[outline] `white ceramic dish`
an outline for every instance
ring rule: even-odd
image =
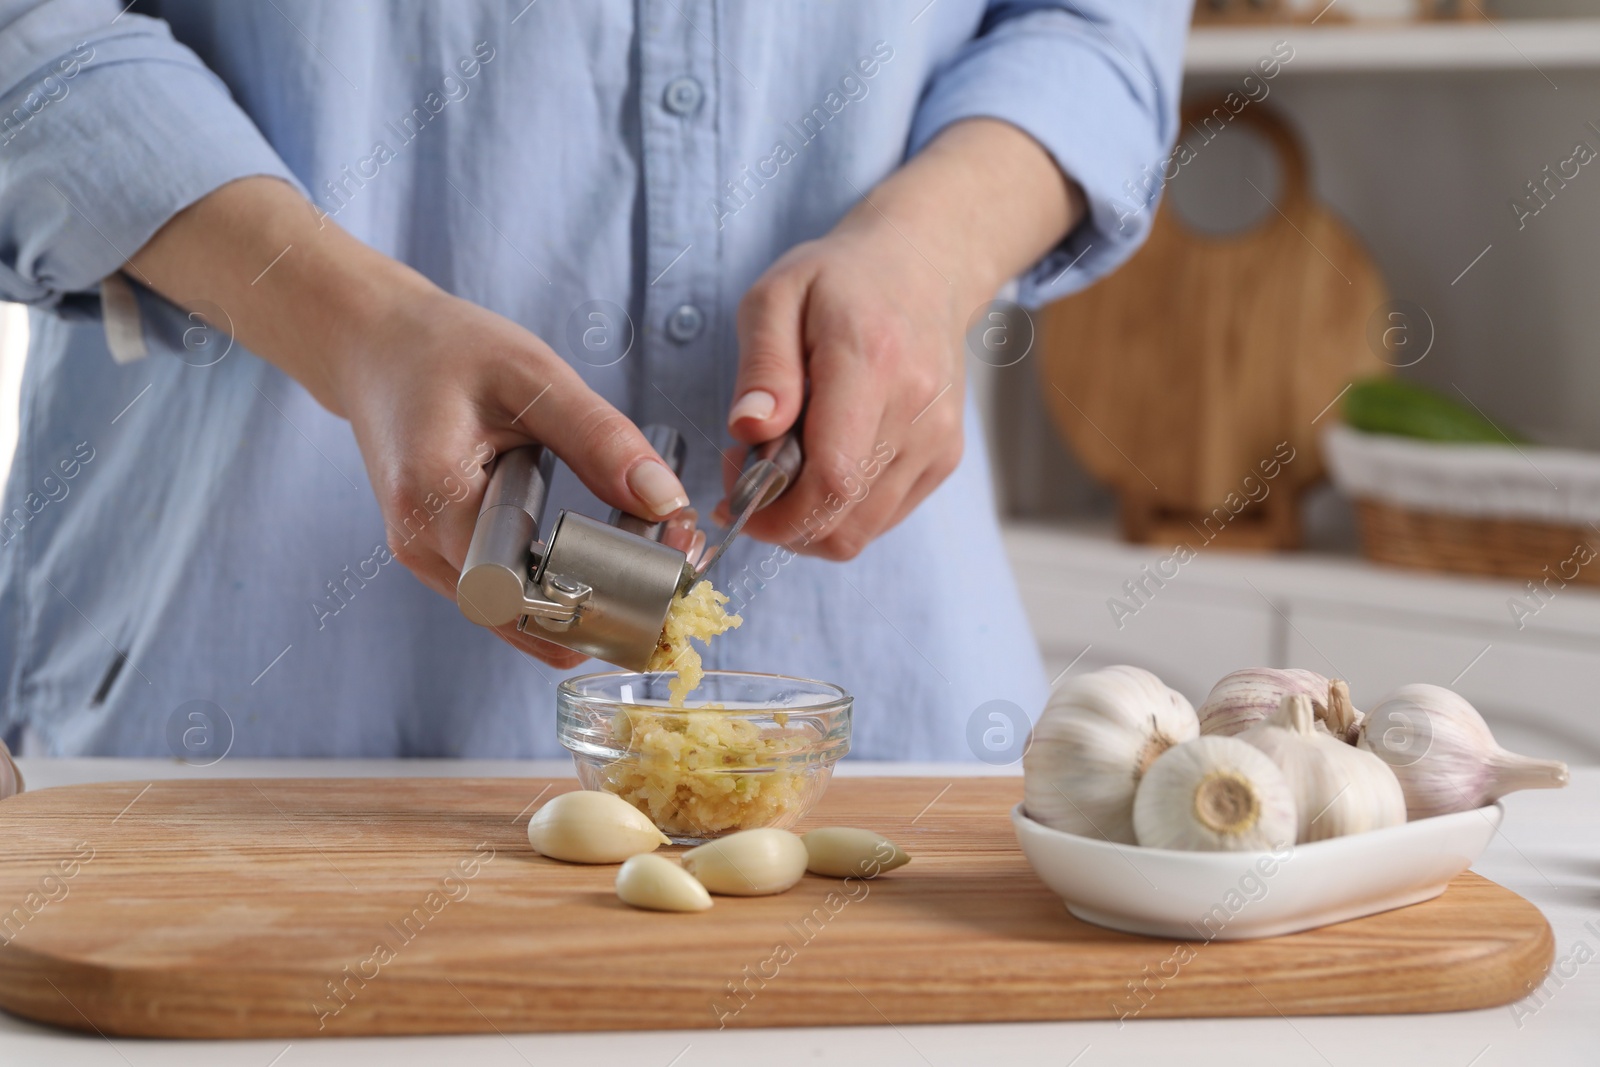
[[[1022,851],[1035,871],[1079,919],[1120,931],[1192,941],[1239,940],[1284,935],[1424,901],[1441,894],[1449,881],[1470,866],[1491,840],[1504,815],[1500,805],[1410,822],[1399,826],[1268,852],[1201,852],[1146,848],[1092,839],[1052,829],[1030,819],[1019,803],[1011,816]]]

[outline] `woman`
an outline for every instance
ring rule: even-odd
[[[804,474],[718,566],[746,621],[711,649],[709,664],[825,677],[856,693],[855,753],[874,758],[965,758],[968,716],[993,698],[1035,708],[1045,682],[998,540],[975,418],[962,390],[964,329],[1011,277],[1029,304],[1081,287],[1131,254],[1151,215],[1146,175],[1170,139],[1187,4],[1073,0],[1056,3],[742,4],[720,0],[344,5],[282,0],[227,3],[0,2],[0,297],[35,304],[19,446],[7,492],[0,566],[0,735],[40,755],[181,753],[190,722],[226,727],[235,756],[554,756],[553,685],[577,664],[571,652],[507,631],[502,644],[460,616],[452,595],[491,457],[530,439],[547,443],[603,505],[686,524],[722,497],[738,448],[780,435],[803,413]],[[637,425],[675,425],[690,445],[682,482],[654,458]]]

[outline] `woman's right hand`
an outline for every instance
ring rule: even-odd
[[[385,521],[391,552],[427,585],[453,600],[486,480],[478,471],[490,457],[533,440],[543,442],[565,461],[591,491],[607,503],[643,517],[666,518],[688,504],[683,487],[630,420],[596,393],[540,338],[497,314],[435,289],[424,298],[410,301],[338,358],[336,395],[343,413],[351,422]],[[507,638],[557,666],[576,665],[584,656],[503,626]]]
[[[323,406],[350,421],[383,516],[390,550],[426,585],[452,600],[487,478],[483,470],[494,455],[534,440],[549,446],[604,503],[656,520],[677,514],[689,503],[683,487],[630,420],[596,393],[541,339],[506,318],[442,291],[418,273],[364,245],[315,212],[291,187],[274,179],[252,178],[225,185],[174,217],[129,262],[129,274],[184,307],[222,307],[240,343],[300,381]],[[557,667],[574,666],[584,656],[505,626],[496,631],[510,643]]]

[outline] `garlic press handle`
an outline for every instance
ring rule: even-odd
[[[799,439],[797,426],[779,437],[755,447],[747,456],[740,475],[729,497],[730,510],[735,517],[743,514],[754,501],[756,510],[766,507],[781,494],[797,479],[803,462],[803,453]]]
[[[571,608],[528,597],[526,583],[530,574],[534,544],[539,541],[541,516],[548,496],[555,455],[538,444],[511,449],[498,458],[491,473],[456,590],[458,605],[465,616],[476,624],[494,627],[514,622],[524,613],[571,614]]]
[[[565,589],[555,585],[544,591],[533,587],[531,580],[546,546],[540,543],[542,515],[546,506],[555,460],[554,453],[536,444],[510,450],[499,457],[490,475],[457,588],[458,607],[471,622],[492,627],[515,623],[523,616],[532,616],[557,624],[572,624],[593,590],[586,588]],[[643,428],[647,439],[671,469],[681,477],[686,449],[682,436],[670,426],[654,425]],[[610,525],[658,542],[664,525],[613,510]]]
[[[797,430],[792,431],[752,449],[729,496],[731,523],[727,533],[716,548],[705,556],[693,571],[686,570],[683,581],[685,592],[689,583],[705,575],[714,567],[741,532],[751,516],[781,495],[798,476],[803,457]]]

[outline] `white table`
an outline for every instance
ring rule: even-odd
[[[1474,869],[1520,893],[1541,907],[1556,932],[1557,960],[1591,957],[1564,980],[1548,979],[1536,1002],[1471,1013],[1366,1017],[1319,1017],[921,1026],[742,1031],[709,1031],[221,1042],[178,1042],[104,1038],[57,1031],[0,1014],[0,1065],[54,1067],[282,1067],[431,1064],[674,1067],[768,1064],[871,1064],[875,1067],[1040,1064],[1098,1067],[1108,1064],[1171,1064],[1177,1067],[1265,1065],[1456,1067],[1600,1063],[1600,768],[1579,768],[1565,791],[1525,793],[1508,798],[1506,826]],[[85,782],[186,777],[423,776],[569,776],[571,764],[498,761],[226,761],[202,771],[164,760],[34,760],[22,761],[30,788]],[[847,763],[840,773],[963,776],[995,772],[984,765]]]

